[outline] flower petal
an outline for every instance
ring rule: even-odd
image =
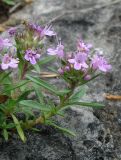
[[[2,69],[5,70],[9,68],[9,64],[2,63],[1,66]]]
[[[74,65],[74,69],[79,70],[81,69],[81,64],[76,62]]]
[[[33,56],[31,59],[30,57],[30,63],[34,65],[35,63],[36,65],[36,60]]]
[[[74,64],[75,63],[75,59],[68,59],[68,62]]]
[[[47,50],[47,54],[50,55],[56,55],[57,53],[56,49],[50,48]]]

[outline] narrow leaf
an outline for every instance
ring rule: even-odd
[[[54,60],[56,58],[52,56],[48,56],[50,57],[46,57],[42,59],[40,59],[42,60],[38,62],[39,65],[43,65]]]
[[[69,98],[71,102],[79,101],[81,98],[82,97],[86,94],[86,87],[85,86],[81,87],[83,86],[79,87],[78,91],[76,92]]]
[[[76,136],[76,134],[69,130],[65,128],[59,126],[54,123],[50,122],[49,121],[49,125],[50,125],[62,131],[63,132],[64,132],[72,136]]]
[[[5,141],[8,141],[8,133],[7,129],[3,129],[3,135],[5,139]]]
[[[35,101],[31,100],[23,100],[19,102],[19,104],[25,106],[29,107],[29,109],[37,109],[43,111],[50,111],[50,109],[43,105]]]
[[[33,66],[36,72],[40,74],[40,70],[41,72],[39,65],[37,63],[34,65]]]
[[[12,117],[16,127],[18,133],[22,141],[25,142],[26,140],[24,133],[18,120],[15,116],[16,115],[11,114]]]
[[[25,85],[30,81],[27,80],[25,80],[19,83],[14,86],[10,87],[12,86],[8,86],[8,89],[4,90],[2,94],[12,90],[14,90],[21,87],[21,86]]]
[[[44,105],[44,98],[42,93],[40,89],[42,88],[38,86],[39,85],[33,84],[36,94],[40,103]]]
[[[86,102],[70,102],[68,103],[67,103],[65,107],[63,108],[61,109],[63,110],[65,108],[65,109],[69,107],[68,106],[76,105],[80,106],[84,106],[88,107],[99,108],[97,109],[104,107],[106,105],[102,104],[101,104],[93,102],[90,103]]]
[[[27,78],[33,82],[45,88],[46,89],[47,89],[52,92],[56,95],[58,96],[61,95],[65,94],[70,92],[70,90],[66,90],[66,89],[61,91],[57,91],[59,90],[57,89],[51,85],[44,81],[40,79],[33,77],[32,77],[28,75],[27,74]]]

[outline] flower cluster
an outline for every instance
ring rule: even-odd
[[[22,33],[17,33],[17,27],[13,27],[8,30],[9,40],[8,38],[4,39],[5,38],[0,38],[0,52],[2,53],[1,64],[1,69],[5,70],[11,68],[17,68],[18,66],[18,64],[21,60],[24,61],[30,62],[30,64],[35,65],[40,58],[40,51],[38,50],[41,50],[40,45],[44,44],[43,43],[42,41],[44,37],[49,36],[55,36],[56,34],[52,28],[52,25],[43,27],[34,23],[27,23],[29,24],[25,25],[25,31],[21,32]],[[15,43],[13,44],[10,39],[12,38],[10,37],[15,37]],[[22,55],[18,56],[17,50],[20,50],[21,54]],[[10,52],[14,52],[14,55]],[[19,58],[21,57],[22,59],[20,60]],[[14,51],[12,51],[13,49],[14,47]],[[17,48],[16,46],[17,44]]]
[[[60,69],[58,70],[61,75],[63,75],[67,73],[68,71],[68,75],[71,77],[72,74],[76,74],[74,72],[74,70],[79,72],[76,72],[85,80],[90,80],[95,72],[105,72],[105,73],[110,71],[111,70],[111,66],[103,56],[104,55],[100,54],[100,51],[96,51],[93,47],[92,44],[84,43],[81,38],[77,43],[77,50],[72,53],[70,54],[72,55],[66,55],[66,53],[64,53],[64,47],[60,42],[55,49],[51,48],[50,47],[47,51],[48,55],[55,55],[61,59],[62,65]]]

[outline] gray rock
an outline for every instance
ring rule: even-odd
[[[78,135],[75,137],[68,137],[62,134],[55,130],[47,134],[27,133],[28,141],[24,144],[17,139],[16,135],[12,138],[10,142],[1,144],[0,155],[0,160],[70,160],[116,160],[121,159],[121,151],[120,147],[121,143],[121,137],[120,133],[121,127],[121,102],[112,102],[106,101],[103,95],[105,93],[121,94],[121,22],[121,0],[75,0],[76,1],[70,0],[35,0],[31,6],[27,6],[22,10],[12,15],[12,18],[23,19],[32,19],[36,20],[40,19],[47,22],[52,20],[53,25],[61,37],[66,46],[67,51],[70,49],[74,50],[77,38],[81,35],[85,41],[91,42],[97,48],[101,48],[105,51],[105,55],[112,65],[112,72],[106,75],[100,77],[88,85],[89,88],[87,96],[84,97],[84,100],[98,101],[106,104],[106,108],[99,110],[95,110],[88,108],[79,108],[73,107],[69,110],[66,111],[65,118],[56,117],[57,121],[61,126],[69,128],[74,131]]]

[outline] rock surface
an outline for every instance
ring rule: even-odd
[[[106,76],[100,77],[93,82],[89,84],[89,88],[88,95],[83,99],[87,100],[98,101],[102,102],[106,104],[105,108],[101,110],[93,110],[89,108],[77,108],[73,107],[67,111],[67,115],[62,119],[59,117],[57,117],[57,121],[63,126],[69,128],[74,131],[78,135],[75,137],[68,137],[63,135],[57,131],[53,131],[45,135],[44,134],[28,133],[27,134],[28,139],[26,144],[24,144],[17,139],[16,134],[10,142],[6,143],[5,142],[0,144],[0,160],[117,160],[121,159],[121,133],[120,135],[121,127],[121,102],[114,102],[106,101],[103,95],[105,93],[121,94],[121,0],[59,0],[35,0],[31,6],[27,6],[22,10],[12,15],[11,19],[39,19],[47,21],[52,21],[56,31],[59,33],[64,43],[67,44],[67,49],[73,49],[75,46],[76,39],[81,35],[85,41],[93,43],[96,48],[103,48],[105,52],[105,56],[108,58],[112,65],[112,72]]]

